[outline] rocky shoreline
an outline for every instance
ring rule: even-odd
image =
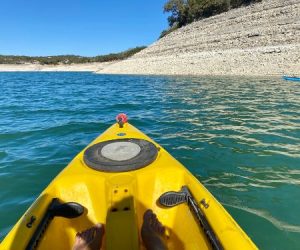
[[[14,65],[0,64],[0,71],[90,71],[102,74],[127,74],[160,75],[246,75],[251,76],[286,75],[300,75],[300,0],[263,0],[262,2],[249,6],[231,10],[228,12],[192,23],[173,32],[126,60],[103,63],[94,63],[63,65],[46,65],[32,64]]]
[[[113,62],[95,63],[72,64],[47,65],[35,64],[29,64],[31,63],[23,64],[0,64],[0,72],[29,72],[33,71],[33,72],[37,71],[46,72],[50,71],[59,72],[73,72],[88,71],[92,72],[103,69],[111,64],[117,63],[114,60]]]
[[[128,59],[109,66],[96,72],[103,74],[142,74],[193,75],[267,75],[300,74],[300,0],[266,0],[260,3],[237,9],[190,24],[175,31]]]

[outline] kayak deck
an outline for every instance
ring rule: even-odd
[[[139,169],[125,172],[105,172],[93,169],[84,162],[84,150],[77,155],[72,161],[51,183],[42,193],[18,222],[0,245],[0,249],[25,249],[37,228],[53,198],[57,198],[62,202],[76,202],[84,206],[84,212],[81,216],[72,219],[60,217],[55,217],[41,235],[35,249],[71,249],[77,232],[84,230],[98,223],[103,223],[105,228],[104,242],[102,249],[144,249],[140,233],[143,220],[143,214],[148,209],[152,209],[166,229],[166,242],[168,249],[212,249],[211,244],[186,203],[169,208],[165,208],[158,204],[159,197],[166,192],[173,191],[179,191],[183,186],[187,186],[197,202],[205,200],[205,206],[198,204],[224,249],[257,249],[254,244],[222,206],[194,176],[160,146],[127,122],[121,129],[117,123],[113,125],[89,145],[86,149],[100,142],[112,140],[131,138],[141,139],[151,142],[159,149],[155,160],[147,166]],[[30,228],[27,225],[35,218]]]

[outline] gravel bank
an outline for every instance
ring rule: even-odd
[[[96,72],[103,74],[143,74],[192,75],[267,75],[300,74],[300,0],[266,0],[260,3],[237,9],[187,25],[161,39],[132,57],[126,60],[103,67]]]
[[[61,71],[65,72],[72,71],[76,72],[83,71],[89,71],[93,72],[102,69],[115,62],[105,62],[103,63],[92,63],[76,64],[64,65],[66,64],[56,65],[51,65],[31,64],[0,64],[0,72],[7,72],[26,71]]]

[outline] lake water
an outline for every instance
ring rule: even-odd
[[[89,73],[0,73],[0,239],[2,239],[12,226],[59,171],[81,150],[94,138],[114,122],[116,114],[123,112],[128,114],[130,122],[158,142],[189,169],[215,196],[226,208],[258,246],[262,249],[300,249],[300,84],[276,79],[208,77],[189,77],[106,76]]]

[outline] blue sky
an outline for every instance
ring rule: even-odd
[[[163,5],[168,0],[151,0],[147,1],[137,0],[0,0],[0,54],[9,55],[21,55],[38,56],[68,54],[73,54],[87,56],[92,56],[121,51],[130,48],[143,45],[149,45],[157,39],[161,31],[167,28],[167,17],[163,12]]]

